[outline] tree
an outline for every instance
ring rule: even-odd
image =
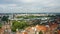
[[[0,22],[0,27],[1,29],[2,25]]]
[[[6,21],[7,23],[9,16],[3,16],[1,20],[4,21]]]
[[[19,21],[14,21],[12,24],[12,31],[15,32],[17,28],[19,29],[23,29],[29,26],[28,25],[25,21],[17,22]]]
[[[33,25],[38,25],[36,24],[40,25],[41,19],[36,19],[32,21]]]
[[[42,30],[41,32],[40,30],[39,34],[43,34]]]

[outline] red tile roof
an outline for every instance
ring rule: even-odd
[[[58,30],[58,34],[60,34],[60,30]]]

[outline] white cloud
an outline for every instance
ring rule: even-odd
[[[8,7],[9,5],[9,7],[13,6],[14,7],[18,5],[15,4],[0,4],[0,7]]]
[[[58,11],[59,12],[60,11],[60,8],[59,7],[60,7],[60,3],[58,2],[58,0],[55,1],[55,0],[9,0],[9,1],[8,0],[5,0],[6,2],[10,2],[10,4],[0,4],[0,13],[2,11],[2,12],[52,12],[52,11],[54,12],[54,11],[57,12]],[[12,1],[13,3],[11,3],[10,1]],[[57,7],[58,9],[56,9]],[[16,2],[14,3],[14,2]]]
[[[34,1],[36,0],[21,0],[21,2],[26,3],[36,2]]]
[[[18,3],[20,6],[22,4],[27,5],[28,3],[28,7],[30,4],[30,6],[32,5],[35,6],[33,5],[38,6],[36,5],[43,6],[54,6],[58,5],[56,6],[60,5],[60,4],[59,0],[3,0],[7,2],[14,3]],[[12,4],[14,7],[15,4],[14,5]],[[3,3],[4,3],[4,2],[3,1]]]

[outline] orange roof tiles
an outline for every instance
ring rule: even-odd
[[[44,26],[40,25],[38,25],[34,27],[32,28],[32,27],[26,29],[26,30],[31,31],[33,31],[33,29],[34,28],[38,31],[47,31],[48,28]]]
[[[22,34],[29,34],[26,32],[22,32]]]
[[[57,28],[58,24],[54,23],[54,24],[50,26],[51,31],[52,30],[56,28]]]
[[[40,25],[38,25],[36,26],[37,30],[42,31],[47,31],[47,27]]]
[[[54,29],[59,25],[55,23],[54,24],[50,24],[50,25],[51,26],[47,27],[43,25],[37,25],[33,27],[30,27],[26,28],[24,32],[21,33],[23,34],[28,34],[28,32],[34,32],[36,28],[36,31],[41,31],[46,32],[48,29],[50,31]],[[57,32],[60,34],[60,31]]]
[[[58,34],[60,34],[60,30],[58,30]]]

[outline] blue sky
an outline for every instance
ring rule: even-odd
[[[42,13],[46,12],[49,13],[47,12],[59,13],[60,11],[60,0],[0,0],[0,13]]]

